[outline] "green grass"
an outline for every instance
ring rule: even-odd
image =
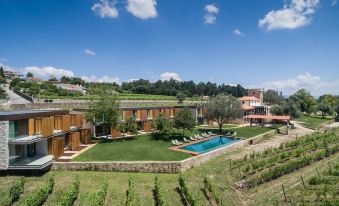
[[[212,126],[210,125],[206,126],[199,126],[196,128],[207,129],[219,129],[219,126],[215,125]],[[233,124],[224,124],[222,128],[225,129],[227,129],[235,127],[239,127],[239,125]]]
[[[237,133],[236,137],[249,138],[268,132],[274,130],[279,127],[284,126],[282,125],[275,125],[277,126],[267,127],[263,127],[251,126],[247,126],[231,129],[232,131],[236,131]]]
[[[322,116],[317,116],[313,115],[311,116],[307,115],[303,115],[298,118],[295,119],[295,121],[299,122],[301,125],[307,127],[307,128],[316,129],[322,125],[323,124],[334,119],[334,116],[325,116],[325,118],[322,118]]]
[[[135,138],[130,138],[114,140],[105,140],[99,143],[89,150],[88,150],[77,157],[72,161],[137,161],[146,160],[169,161],[182,160],[192,156],[182,152],[174,151],[167,148],[173,146],[170,140],[166,141],[160,140],[155,140],[149,135],[142,135]]]

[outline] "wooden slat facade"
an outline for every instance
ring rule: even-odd
[[[147,119],[147,110],[139,110],[140,112],[140,121],[146,121]]]
[[[51,124],[51,118],[49,117],[37,117],[36,119],[35,117],[34,127],[35,129],[34,134],[40,134],[44,137],[47,137],[53,135],[53,126]]]
[[[71,120],[70,115],[58,115],[54,117],[54,128],[57,130],[68,131],[70,128],[71,124]]]
[[[114,128],[111,128],[111,137],[116,138],[116,137],[120,137],[121,135],[120,131],[118,127]]]
[[[151,122],[149,121],[147,121],[142,124],[144,124],[143,127],[144,132],[150,132],[151,130]]]
[[[31,136],[35,134],[35,122],[34,118],[30,118],[32,119],[28,119],[28,135]]]
[[[54,137],[53,139],[49,139],[48,142],[48,153],[54,156],[54,159],[56,159],[63,155],[64,153],[64,137],[62,136],[58,137]]]
[[[81,142],[84,144],[90,144],[91,140],[90,141],[91,135],[91,133],[90,129],[82,129],[81,132]]]
[[[81,128],[83,124],[83,115],[81,114],[71,114],[70,116],[71,122],[71,126],[74,126],[78,128]]]
[[[69,133],[68,149],[69,148],[71,150],[75,150],[79,148],[80,144],[80,133],[78,132],[73,132]]]

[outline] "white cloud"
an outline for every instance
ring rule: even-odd
[[[266,14],[264,18],[259,20],[259,27],[264,29],[268,31],[276,29],[295,29],[310,24],[312,18],[312,14],[314,14],[317,6],[320,0],[290,0],[285,3],[283,8],[278,10],[273,10]]]
[[[49,77],[53,76],[59,78],[62,76],[74,77],[74,73],[72,71],[64,69],[60,69],[50,66],[43,67],[31,66],[27,66],[29,67],[25,67],[22,69],[22,73],[32,72],[35,76],[44,77]]]
[[[234,29],[233,32],[234,34],[239,36],[243,36],[246,34],[242,33],[239,29]]]
[[[220,11],[219,10],[214,4],[208,4],[210,5],[205,5],[204,9],[209,13],[213,13],[216,14]]]
[[[83,76],[80,78],[87,82],[96,82],[101,83],[105,82],[108,83],[112,83],[114,82],[120,84],[121,82],[120,78],[119,77],[115,77],[103,76],[100,78],[95,77],[97,76],[92,75],[90,76]]]
[[[0,66],[3,67],[4,70],[12,71],[16,71],[17,70],[7,65],[2,63],[3,62],[0,62]]]
[[[337,4],[337,0],[332,0],[331,5],[331,6],[335,6]]]
[[[87,49],[84,49],[84,53],[87,55],[94,56],[96,56],[96,54],[93,50],[89,49],[85,48]]]
[[[293,78],[284,79],[280,80],[270,81],[263,83],[258,87],[260,87],[268,89],[274,89],[282,91],[287,94],[290,94],[294,92],[299,89],[304,88],[310,91],[311,91],[312,94],[316,95],[320,95],[326,93],[339,94],[339,79],[331,82],[329,81],[323,81],[319,76],[310,74],[310,73],[305,72],[307,73],[300,74]]]
[[[157,5],[156,0],[127,0],[127,4],[126,8],[128,12],[141,19],[144,19],[153,18],[157,17],[157,13],[156,6]]]
[[[181,77],[176,73],[174,72],[165,72],[159,75],[159,79],[163,81],[173,79],[178,81],[182,81]]]
[[[216,21],[216,13],[217,15],[219,11],[219,7],[218,9],[214,4],[208,4],[206,5],[205,5],[204,9],[206,13],[205,14],[203,17],[204,21],[204,23],[209,24],[214,24]]]
[[[92,11],[96,14],[102,18],[118,18],[119,14],[118,10],[116,7],[116,0],[100,0],[99,2],[94,4],[91,8]]]

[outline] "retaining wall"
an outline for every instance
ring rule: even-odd
[[[5,170],[8,168],[9,160],[8,142],[8,137],[7,139],[9,127],[9,122],[7,121],[0,121],[0,170]]]
[[[211,159],[236,149],[247,146],[251,142],[255,144],[263,140],[272,136],[277,133],[276,130],[273,130],[257,136],[237,142],[227,146],[196,156],[180,161],[137,161],[133,162],[129,161],[99,162],[54,162],[52,166],[52,170],[59,170],[82,171],[104,171],[127,172],[133,172],[156,173],[179,173],[199,165]]]

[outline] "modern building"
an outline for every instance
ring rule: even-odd
[[[54,159],[56,159],[64,154],[64,150],[76,150],[80,145],[80,138],[84,138],[84,132],[82,132],[83,116],[82,114],[71,114],[66,110],[29,110],[23,111],[0,112],[0,170],[42,170],[51,165]]]

